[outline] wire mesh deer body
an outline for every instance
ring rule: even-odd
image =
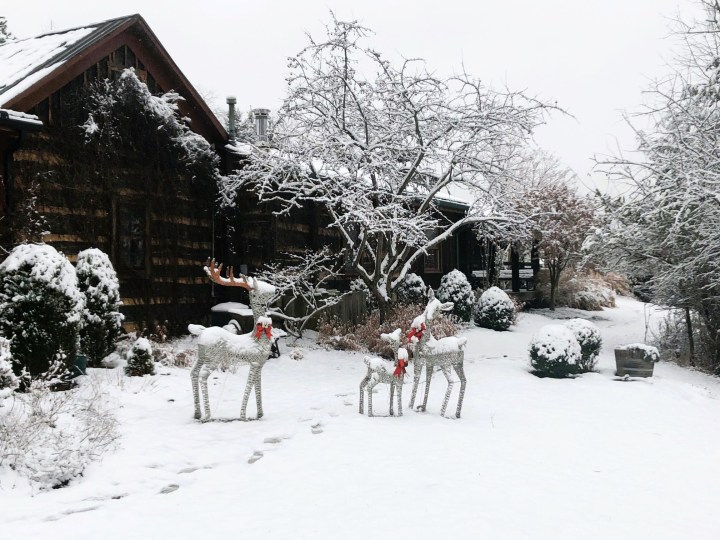
[[[395,362],[383,358],[364,356],[364,362],[368,368],[367,374],[360,384],[359,413],[364,415],[364,394],[367,386],[368,402],[368,416],[373,417],[372,394],[374,388],[377,384],[384,383],[390,385],[390,396],[389,415],[394,416],[393,402],[394,394],[397,389],[397,396],[398,416],[402,416],[402,389],[404,380],[405,368],[408,362],[408,354],[406,349],[400,347],[401,341],[401,329],[397,328],[394,332],[387,334],[381,334],[381,339],[391,344]]]
[[[440,414],[444,416],[455,381],[452,375],[453,368],[461,383],[456,413],[456,417],[460,418],[466,383],[466,379],[463,366],[464,360],[464,350],[468,338],[446,337],[438,340],[433,337],[428,324],[439,315],[441,311],[449,311],[453,309],[453,302],[442,303],[435,297],[431,288],[428,295],[430,299],[423,313],[414,319],[408,336],[408,340],[415,343],[414,352],[414,380],[410,403],[410,407],[413,408],[422,369],[425,366],[426,383],[423,404],[417,409],[424,412],[426,409],[432,375],[436,365],[441,370],[448,383]]]
[[[239,286],[248,289],[254,321],[253,330],[248,334],[237,335],[223,328],[217,327],[206,328],[198,325],[189,325],[190,333],[198,335],[198,357],[191,370],[191,380],[195,410],[194,418],[206,421],[211,418],[207,382],[209,376],[220,364],[246,365],[250,367],[242,403],[240,420],[247,420],[246,409],[250,394],[254,388],[255,392],[258,419],[263,417],[261,377],[262,369],[269,356],[273,341],[272,330],[272,320],[265,316],[267,305],[275,292],[272,286],[254,279],[243,276],[235,279],[230,268],[230,279],[221,277],[222,264],[217,269],[213,260],[205,270],[214,282],[224,286]],[[204,417],[200,402],[200,391],[203,395]]]

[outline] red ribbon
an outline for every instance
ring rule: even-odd
[[[404,360],[399,358],[397,365],[397,366],[393,374],[395,376],[399,378],[403,377],[406,372],[405,368],[407,364],[408,363]]]
[[[256,332],[254,337],[257,339],[260,339],[263,333],[263,332],[267,335],[268,339],[272,339],[272,326],[270,325],[263,327],[263,325],[259,323],[256,326]]]
[[[421,323],[419,331],[418,329],[413,327],[407,335],[407,340],[410,341],[413,337],[417,337],[419,341],[422,337],[426,329],[425,323]]]

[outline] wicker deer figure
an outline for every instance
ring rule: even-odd
[[[439,315],[441,311],[449,311],[453,309],[453,302],[442,303],[434,296],[434,292],[430,288],[429,293],[429,301],[423,313],[414,319],[407,337],[411,343],[415,343],[414,354],[414,380],[410,403],[411,409],[414,404],[421,371],[424,365],[426,372],[426,383],[423,404],[417,409],[425,412],[427,403],[432,375],[435,366],[439,367],[447,380],[448,385],[440,413],[444,416],[454,382],[452,375],[451,368],[457,373],[461,384],[456,413],[456,417],[460,418],[466,383],[463,365],[464,359],[464,349],[468,338],[448,337],[436,340],[432,335],[428,324]]]
[[[402,390],[405,368],[408,362],[408,353],[406,349],[400,347],[401,341],[401,329],[397,328],[394,332],[387,334],[381,334],[381,339],[391,344],[395,358],[395,362],[381,358],[365,356],[364,361],[368,368],[367,374],[360,384],[359,413],[364,414],[364,393],[367,386],[368,400],[368,416],[373,417],[372,400],[372,390],[378,383],[390,384],[390,400],[389,411],[390,415],[394,416],[393,403],[394,392],[397,388],[398,416],[402,416]]]
[[[198,336],[198,357],[191,370],[191,379],[195,409],[194,418],[208,421],[211,416],[207,384],[208,377],[221,363],[248,364],[250,369],[243,398],[240,419],[246,421],[246,409],[250,394],[254,387],[255,393],[258,419],[263,417],[261,387],[261,370],[268,358],[273,340],[271,319],[265,316],[266,306],[276,291],[273,286],[253,278],[244,276],[234,277],[232,268],[229,269],[229,278],[222,277],[222,264],[216,267],[214,259],[204,269],[213,282],[223,286],[238,286],[248,290],[254,321],[253,331],[247,334],[237,335],[223,328],[217,327],[206,328],[199,325],[189,325],[189,331]],[[205,415],[203,419],[200,403],[200,389],[202,389]]]

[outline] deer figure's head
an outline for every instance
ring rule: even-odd
[[[239,287],[243,288],[249,292],[251,307],[255,321],[266,315],[267,306],[274,296],[276,291],[275,287],[258,279],[241,274],[234,276],[233,267],[229,267],[227,278],[222,275],[223,263],[217,265],[214,259],[208,259],[204,270],[210,279],[215,283],[221,286],[234,287]]]
[[[434,296],[434,291],[430,288],[428,294],[429,301],[423,313],[415,318],[412,323],[410,331],[407,336],[409,341],[415,340],[420,341],[423,337],[428,338],[429,334],[428,326],[430,322],[438,317],[441,312],[451,311],[454,306],[454,302],[448,302],[442,303]]]

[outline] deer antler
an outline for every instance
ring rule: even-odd
[[[229,278],[224,278],[222,275],[223,264],[216,265],[215,259],[208,259],[208,260],[204,269],[210,279],[215,283],[222,286],[228,286],[241,287],[249,290],[252,288],[248,282],[247,276],[241,274],[236,278],[233,274],[233,268],[230,266],[228,273]]]

